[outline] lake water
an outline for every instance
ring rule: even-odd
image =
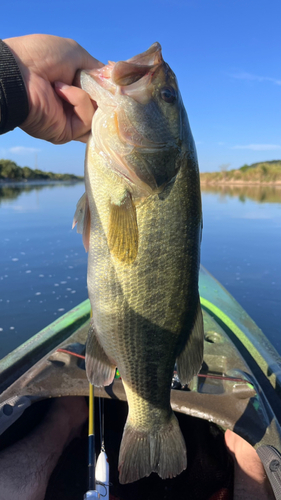
[[[71,227],[76,204],[84,191],[83,183],[72,184],[25,186],[0,186],[0,218],[1,224],[0,251],[0,359],[9,352],[63,314],[87,298],[86,277],[87,257],[82,244],[82,238]],[[281,190],[271,188],[263,189],[254,188],[236,189],[202,192],[204,223],[201,260],[203,265],[222,283],[250,315],[281,354]]]

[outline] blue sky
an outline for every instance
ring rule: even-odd
[[[280,28],[281,10],[280,0],[192,0],[97,1],[49,0],[45,2],[17,0],[11,0],[1,5],[1,37],[5,38],[34,33],[45,33],[73,38],[83,46],[94,56],[104,62],[126,59],[146,50],[153,42],[158,41],[162,44],[164,58],[176,73],[196,144],[201,172],[219,170],[222,165],[229,164],[229,168],[238,168],[244,164],[281,158],[281,32]],[[26,165],[59,172],[83,173],[85,145],[73,142],[62,146],[55,146],[30,137],[18,129],[0,137],[0,157],[12,159],[22,166]]]

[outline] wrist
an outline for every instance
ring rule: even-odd
[[[29,111],[28,98],[27,93],[23,79],[17,63],[14,56],[7,45],[0,39],[0,134],[8,132],[21,124],[27,118]]]

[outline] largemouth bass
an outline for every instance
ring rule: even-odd
[[[176,418],[170,406],[170,390],[175,361],[181,382],[185,385],[200,370],[203,357],[203,324],[198,291],[198,281],[202,220],[198,165],[195,146],[175,75],[163,59],[160,45],[156,42],[147,51],[128,60],[109,64],[90,73],[81,72],[81,86],[99,104],[92,123],[92,135],[87,146],[85,169],[86,193],[78,204],[74,219],[83,235],[84,247],[89,250],[88,265],[88,289],[93,315],[86,348],[86,370],[89,381],[97,387],[112,384],[117,366],[122,378],[129,408],[119,454],[119,479],[121,483],[131,482],[156,472],[163,478],[174,477],[186,468],[186,446]]]

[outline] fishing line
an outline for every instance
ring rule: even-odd
[[[241,382],[246,383],[253,386],[253,384],[248,381],[248,380],[240,378],[221,375],[214,375],[210,374],[198,373],[197,376],[198,377],[214,379],[229,381],[236,382]],[[57,348],[57,352],[63,352],[71,355],[85,360],[85,356],[69,351],[68,350],[59,348],[58,350]],[[104,408],[102,411],[103,427],[104,425]],[[102,397],[103,403],[104,405],[104,401]],[[102,432],[101,435],[102,437]]]
[[[61,352],[73,355],[75,357],[77,357],[81,359],[85,360],[85,356],[83,355],[82,355],[69,351],[65,349],[60,348],[56,350],[58,351],[56,352]]]

